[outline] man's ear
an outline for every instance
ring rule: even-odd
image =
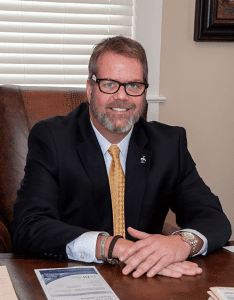
[[[86,88],[87,100],[90,105],[91,94],[92,88],[91,81],[89,78],[86,83]]]

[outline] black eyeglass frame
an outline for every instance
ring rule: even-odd
[[[142,95],[149,86],[149,84],[147,83],[137,82],[133,82],[129,81],[131,82],[122,83],[118,81],[111,79],[97,79],[95,75],[93,75],[92,78],[93,81],[98,84],[99,88],[99,89],[102,93],[109,94],[114,94],[118,92],[121,86],[124,86],[125,93],[130,96],[134,97],[138,97]],[[100,81],[104,81],[102,80],[112,81],[118,83],[119,85],[118,89],[115,92],[111,93],[105,92],[101,90],[100,85]],[[146,87],[145,88],[141,94],[139,95],[130,95],[126,90],[126,85],[130,83],[142,84]]]

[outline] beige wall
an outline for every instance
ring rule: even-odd
[[[193,158],[197,164],[197,168],[202,178],[215,194],[219,196],[222,206],[232,225],[234,232],[234,43],[193,42],[195,0],[163,0],[162,36],[160,86],[160,92],[166,96],[166,102],[160,105],[159,121],[167,124],[183,126],[187,129],[188,146]],[[171,212],[168,217],[171,222],[174,217]]]

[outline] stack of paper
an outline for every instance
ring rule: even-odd
[[[10,278],[6,267],[4,266],[0,266],[0,299],[3,300],[18,300],[17,296],[16,295]]]
[[[100,299],[117,300],[119,299],[95,267],[89,266],[84,266],[82,267],[61,268],[43,269],[36,269],[35,272],[47,297],[48,300],[81,300]]]
[[[223,248],[233,253],[234,253],[234,246],[224,246]]]
[[[211,297],[207,300],[234,300],[234,288],[226,287],[211,287],[209,292],[208,293]]]

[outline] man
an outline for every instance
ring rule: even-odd
[[[87,104],[83,103],[66,116],[54,118],[37,123],[30,132],[28,153],[25,174],[14,207],[12,226],[14,248],[16,252],[31,252],[66,261],[70,259],[88,262],[113,261],[117,258],[126,263],[122,274],[128,274],[133,271],[133,277],[139,277],[145,273],[150,277],[158,274],[174,277],[199,274],[203,271],[195,264],[185,260],[190,256],[209,253],[223,246],[231,235],[230,224],[223,212],[218,198],[214,196],[198,175],[193,161],[187,149],[186,134],[183,128],[169,126],[155,122],[149,123],[140,116],[145,109],[148,75],[147,59],[143,48],[138,42],[119,36],[102,41],[96,46],[91,56],[89,66],[89,78],[87,82]],[[162,229],[169,207],[175,212],[181,231],[169,236],[162,235]],[[120,238],[119,232],[124,238]]]

